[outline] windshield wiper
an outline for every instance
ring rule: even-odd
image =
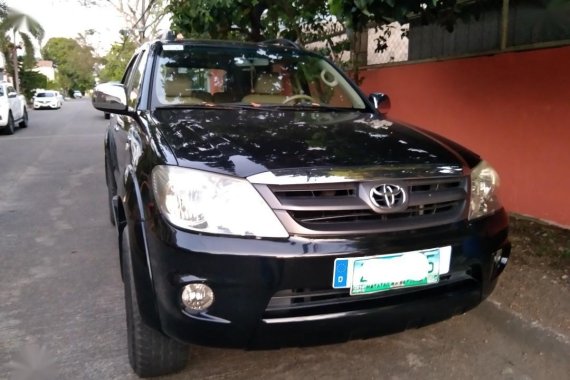
[[[193,104],[181,104],[161,105],[156,107],[156,109],[233,109],[261,110],[270,110],[270,108],[266,106],[256,106],[247,104],[215,103],[205,103]]]
[[[362,111],[362,110],[354,108],[341,107],[337,107],[325,105],[316,105],[308,104],[304,105],[300,104],[301,105],[267,105],[266,107],[273,109],[285,110],[304,111],[313,111],[336,112],[347,112]]]

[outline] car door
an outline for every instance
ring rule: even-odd
[[[22,116],[22,106],[20,97],[18,96],[16,91],[14,87],[10,86],[9,85],[7,89],[8,93],[8,99],[10,107],[12,111],[13,118],[16,120],[20,119]]]
[[[131,130],[137,121],[135,117],[127,115],[117,115],[113,118],[112,131],[116,154],[116,175],[119,194],[123,194],[123,188],[124,182],[122,178],[128,166],[131,162],[131,144],[130,139],[132,134]],[[122,82],[126,86],[127,98],[127,103],[129,110],[134,111],[137,109],[140,96],[140,91],[143,74],[147,59],[147,55],[146,51],[141,51],[137,56],[132,58],[131,65]]]

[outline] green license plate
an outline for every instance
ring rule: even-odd
[[[423,286],[439,282],[440,266],[440,253],[439,248],[427,251],[421,252],[411,252],[400,254],[386,255],[356,259],[352,262],[352,272],[350,288],[350,295],[356,295],[367,294],[395,289]]]

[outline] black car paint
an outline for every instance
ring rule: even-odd
[[[502,210],[489,217],[472,223],[464,222],[423,230],[383,234],[383,236],[358,236],[347,239],[306,240],[293,238],[285,240],[260,240],[195,234],[173,228],[156,212],[133,233],[145,236],[149,251],[161,253],[150,257],[153,276],[154,293],[144,293],[149,304],[154,299],[160,303],[157,328],[174,338],[204,345],[249,348],[270,348],[283,346],[312,344],[318,341],[317,332],[329,331],[320,339],[329,342],[341,341],[354,337],[367,337],[382,333],[389,333],[437,321],[465,311],[477,305],[491,292],[502,268],[495,268],[489,253],[498,249],[504,249],[503,255],[508,256],[510,248],[507,238],[507,214]],[[408,293],[403,304],[401,294],[380,300],[355,299],[353,310],[346,311],[330,306],[318,310],[321,316],[340,313],[342,317],[332,323],[338,330],[331,329],[331,321],[307,318],[307,323],[293,323],[294,328],[264,321],[264,309],[270,298],[276,291],[294,286],[304,288],[320,287],[331,282],[334,259],[338,257],[360,257],[419,249],[434,245],[453,245],[451,273],[472,272],[481,282],[457,291],[444,293],[427,288]],[[181,312],[180,289],[183,284],[196,281],[205,282],[213,288],[218,300],[207,313],[191,314]],[[359,324],[373,317],[382,323],[368,329]],[[198,268],[190,276],[183,268]],[[299,317],[299,314],[285,314],[279,317]],[[440,306],[443,310],[435,310],[434,306]],[[418,303],[423,303],[422,308],[416,308]]]
[[[501,268],[493,266],[491,253],[502,248],[505,257],[509,255],[508,221],[504,210],[472,222],[464,222],[427,229],[323,241],[296,239],[255,239],[232,237],[219,237],[179,230],[164,220],[154,202],[151,180],[152,169],[157,165],[178,165],[244,177],[267,170],[289,167],[328,166],[353,166],[406,163],[411,156],[417,163],[463,164],[467,172],[480,161],[478,156],[464,148],[429,132],[387,121],[370,109],[354,112],[327,112],[321,115],[311,110],[224,110],[225,117],[216,116],[216,110],[150,109],[150,97],[145,95],[137,105],[131,104],[127,115],[113,115],[105,145],[117,186],[116,213],[125,217],[118,224],[120,234],[125,227],[131,237],[131,257],[140,312],[145,322],[175,339],[209,345],[249,347],[312,343],[309,334],[337,325],[339,334],[329,334],[332,341],[391,332],[445,318],[475,306],[492,291]],[[430,302],[417,299],[406,305],[390,305],[367,316],[347,313],[343,319],[328,325],[326,321],[292,325],[288,328],[260,323],[260,312],[273,292],[287,286],[292,276],[291,259],[322,260],[328,262],[320,273],[311,273],[315,284],[332,278],[332,260],[339,256],[364,256],[407,251],[428,246],[440,246],[451,244],[456,255],[451,267],[464,270],[469,267],[477,268],[481,281],[480,289],[462,294],[468,301],[462,302],[440,294]],[[190,279],[207,281],[228,300],[228,308],[237,312],[233,318],[215,304],[208,313],[192,315],[183,313],[179,300],[181,284]],[[371,328],[365,331],[355,325],[384,317],[392,321],[383,328]],[[149,57],[141,92],[149,91],[152,59]],[[185,141],[203,145],[209,154],[202,158],[194,147],[184,146]],[[252,276],[240,285],[236,270],[241,267]],[[422,319],[412,318],[414,306],[419,311],[429,313]],[[314,140],[324,144],[325,150],[309,150]],[[275,124],[276,141],[272,141],[266,131]],[[234,304],[238,298],[251,300],[247,305]],[[377,139],[374,134],[383,132],[388,136]],[[435,312],[434,304],[448,309]],[[419,151],[410,156],[408,146]],[[218,270],[222,265],[225,269],[222,276]],[[249,134],[247,139],[241,136],[242,131]],[[358,154],[346,154],[353,148]],[[294,269],[302,272],[302,266]]]
[[[317,253],[324,257],[333,255],[364,256],[408,251],[436,244],[453,244],[455,249],[474,249],[482,255],[473,259],[482,272],[490,273],[491,259],[487,252],[505,248],[506,257],[510,248],[507,238],[508,222],[504,210],[482,220],[426,230],[410,231],[372,236],[363,236],[324,243],[308,242],[301,243],[291,239],[280,241],[268,239],[258,240],[230,237],[215,237],[178,230],[163,219],[155,205],[150,179],[152,170],[157,164],[180,165],[228,174],[253,175],[267,165],[276,168],[284,167],[274,154],[271,160],[263,160],[266,156],[248,150],[247,160],[240,160],[241,166],[224,166],[213,160],[196,164],[195,157],[178,153],[169,138],[174,132],[185,133],[188,140],[190,135],[185,122],[179,123],[178,128],[160,123],[159,118],[149,112],[141,112],[130,118],[129,160],[121,188],[122,208],[131,239],[131,257],[136,278],[135,283],[142,316],[148,324],[178,339],[213,345],[243,347],[268,347],[292,344],[303,344],[302,340],[295,343],[287,333],[280,334],[265,324],[253,326],[249,321],[249,329],[242,336],[219,326],[226,319],[217,315],[210,315],[210,322],[216,325],[212,329],[195,327],[200,333],[180,335],[184,324],[207,320],[209,316],[191,317],[181,314],[179,300],[177,275],[185,275],[177,269],[184,267],[185,253],[202,253],[214,256],[207,262],[210,267],[222,266],[235,267],[238,263],[227,265],[238,257],[249,257],[249,273],[259,272],[267,276],[281,272],[287,256],[297,257]],[[474,155],[467,150],[450,151],[443,145],[436,144],[428,138],[421,139],[421,132],[409,130],[394,123],[388,128],[394,130],[398,139],[402,136],[436,152],[438,157],[446,157],[441,163],[457,163],[459,155],[462,162],[474,162]],[[267,302],[270,293],[278,289],[274,278],[269,280],[257,307]],[[257,329],[266,330],[276,336],[273,342],[265,341],[262,337],[246,338]],[[490,292],[494,286],[495,273],[483,278],[486,292]],[[233,147],[226,139],[226,149],[238,150],[244,156],[245,150],[240,145]],[[452,313],[443,312],[435,320],[444,319],[456,312],[462,312],[466,309],[458,308]],[[388,333],[402,329],[397,323],[389,329],[376,332]],[[332,262],[328,265],[330,272],[315,278],[332,278]],[[480,295],[469,308],[480,302],[485,295]],[[337,338],[343,340],[350,338],[342,332]],[[364,156],[360,163],[369,163],[371,158]],[[392,149],[391,163],[398,163]],[[488,242],[488,236],[497,236],[496,241]],[[282,258],[272,261],[266,257],[277,256]],[[132,151],[142,152],[133,158]],[[290,154],[283,154],[285,160],[290,159]],[[115,177],[120,178],[119,171],[115,169]],[[420,324],[435,321],[428,318]],[[296,327],[307,333],[316,327],[306,330]],[[202,278],[211,282],[216,278]],[[225,279],[222,286],[230,286]],[[252,292],[247,298],[256,298]],[[385,315],[379,310],[377,317]],[[254,313],[252,319],[261,317]],[[242,322],[234,320],[230,325]],[[354,336],[366,336],[362,332]],[[219,341],[211,336],[220,336]],[[490,245],[481,250],[483,244]],[[465,293],[466,298],[474,295]],[[189,115],[193,111],[183,111]],[[364,124],[361,128],[371,128]],[[310,129],[320,129],[313,125]],[[200,268],[207,264],[199,263]],[[375,335],[373,328],[369,333]],[[218,154],[223,156],[227,151]],[[257,113],[261,111],[248,110]]]
[[[370,112],[348,111],[325,112],[317,110],[306,110],[283,109],[279,110],[219,109],[158,109],[153,114],[159,127],[181,166],[244,177],[259,173],[278,169],[316,167],[347,167],[410,164],[434,164],[463,166],[463,161],[455,154],[437,142],[414,130],[380,118]]]

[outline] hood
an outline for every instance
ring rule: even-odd
[[[159,129],[173,150],[180,166],[245,177],[263,172],[284,169],[324,167],[329,168],[368,167],[388,165],[463,165],[458,156],[436,140],[414,129],[390,121],[379,119],[375,114],[360,112],[347,112],[246,109],[158,109],[153,114]]]

